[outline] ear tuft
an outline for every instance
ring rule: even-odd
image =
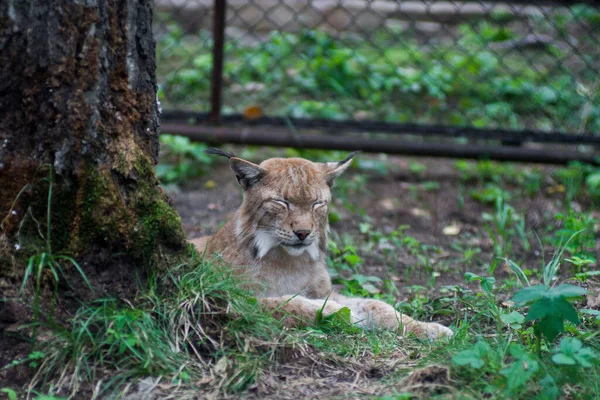
[[[230,159],[236,156],[231,152],[229,152],[216,148],[208,148],[204,150],[205,152],[206,153],[212,155],[217,155],[229,158]]]
[[[329,186],[332,187],[335,179],[341,175],[350,165],[354,156],[359,152],[355,151],[350,154],[343,160],[339,162],[331,162],[324,164],[327,169],[325,176],[326,181]]]
[[[338,165],[339,166],[340,166],[352,160],[355,155],[360,152],[359,150],[351,153],[343,160],[337,163]]]
[[[267,170],[255,164],[245,160],[235,157],[231,157],[229,163],[230,163],[230,167],[235,174],[238,182],[245,190],[253,186],[257,183],[267,174]]]

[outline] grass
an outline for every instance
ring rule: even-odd
[[[455,170],[459,176],[458,209],[473,200],[485,207],[479,233],[459,237],[447,247],[415,236],[408,225],[384,231],[355,200],[368,194],[366,173],[384,177],[395,168],[383,157],[358,159],[359,174],[336,181],[331,219],[333,224],[356,218],[356,235],[333,231],[327,262],[333,279],[347,295],[378,298],[419,319],[449,322],[457,334],[449,343],[430,343],[388,332],[364,332],[349,326],[343,315],[330,319],[316,316],[313,326],[289,330],[260,310],[254,297],[230,271],[195,256],[166,276],[147,278],[134,302],[108,298],[82,305],[68,321],[53,321],[53,300],[48,313],[39,306],[44,274],[50,274],[57,286],[63,267],[72,266],[86,279],[76,260],[52,252],[50,223],[38,223],[44,244],[28,261],[22,287],[33,284],[33,338],[39,337],[30,353],[4,368],[26,367],[36,372],[27,390],[33,398],[125,396],[138,390],[140,382],[152,386],[157,397],[194,398],[200,393],[229,397],[254,395],[273,398],[305,396],[306,392],[325,398],[345,393],[379,396],[383,399],[436,398],[594,398],[599,389],[600,311],[581,307],[583,289],[565,286],[574,283],[584,286],[596,283],[598,214],[593,211],[600,201],[600,169],[576,163],[548,174],[535,167],[517,167],[504,163],[456,161]],[[504,74],[496,55],[482,54],[472,61],[450,49],[439,49],[457,63],[438,63],[440,52],[425,52],[412,42],[407,49],[390,46],[384,56],[393,58],[403,73],[402,77],[363,42],[343,40],[321,32],[308,31],[297,35],[274,34],[257,48],[230,45],[225,70],[243,85],[269,78],[269,85],[283,88],[271,113],[311,117],[344,118],[364,109],[372,110],[370,117],[393,121],[448,122],[459,125],[472,120],[479,128],[505,124],[518,128],[530,124],[544,130],[554,124],[538,114],[574,115],[591,109],[585,128],[597,129],[597,91],[584,96],[563,84],[564,76],[547,74],[524,67],[524,76],[518,79]],[[178,70],[168,66],[181,58],[178,50],[199,45],[174,30],[157,44],[162,51],[171,44],[158,68],[171,68],[163,75],[159,95],[168,104],[206,93],[210,61],[204,54],[193,59],[193,68]],[[178,136],[161,136],[162,159],[156,170],[163,183],[178,183],[209,172],[215,163],[203,153],[205,146]],[[542,231],[532,232],[519,203],[544,193],[555,196],[558,210],[546,213]],[[407,169],[416,181],[406,191],[418,202],[432,193],[445,197],[444,186],[427,178],[428,168],[423,162],[409,162]],[[483,43],[468,25],[461,28],[461,43],[466,47],[491,43],[501,32],[496,24],[486,24]],[[298,156],[320,161],[345,158],[341,153],[287,149],[286,156]],[[240,108],[275,96],[268,87],[251,96],[239,96]],[[315,55],[309,61],[283,57],[292,50]],[[401,92],[407,103],[392,110],[386,104]],[[371,275],[363,266],[374,259],[384,272]],[[553,100],[548,83],[560,87],[564,102]],[[447,274],[464,275],[464,282],[439,283]],[[492,255],[482,251],[481,237],[492,241]],[[564,118],[566,128],[581,127],[579,118]],[[264,156],[254,148],[245,148],[242,157]],[[482,84],[470,89],[460,82],[474,79]],[[530,256],[533,252],[543,268],[534,268]],[[274,65],[270,54],[280,55],[284,62]],[[250,69],[240,61],[253,53]],[[0,388],[10,398],[16,388]],[[545,263],[546,248],[556,253]],[[396,282],[406,280],[401,294]],[[322,101],[310,100],[317,90]],[[507,266],[514,273],[507,275],[500,270]],[[287,77],[289,68],[302,72]],[[50,177],[48,216],[52,194]]]
[[[456,334],[450,342],[432,343],[386,331],[365,332],[348,325],[343,315],[326,318],[317,316],[310,327],[287,330],[278,321],[262,311],[242,281],[228,269],[190,253],[190,261],[171,271],[168,275],[148,277],[133,301],[107,298],[85,304],[67,321],[51,323],[38,320],[38,340],[29,354],[4,368],[26,367],[36,373],[26,390],[32,398],[99,397],[124,397],[147,385],[158,398],[194,398],[200,394],[215,394],[223,398],[258,395],[267,398],[314,396],[329,397],[350,393],[384,399],[439,398],[528,398],[555,399],[565,395],[575,399],[592,399],[599,389],[600,320],[598,310],[582,308],[580,299],[586,290],[578,286],[596,283],[592,239],[597,222],[589,211],[574,212],[564,201],[564,211],[538,240],[557,250],[549,262],[543,262],[544,252],[539,257],[540,269],[512,257],[523,252],[516,210],[501,198],[486,206],[490,217],[487,235],[502,242],[493,249],[491,261],[480,248],[459,240],[453,248],[461,257],[455,260],[436,259],[450,249],[426,243],[411,234],[409,225],[385,233],[352,202],[365,186],[364,178],[348,178],[335,187],[339,207],[361,219],[355,236],[332,233],[328,262],[334,282],[341,284],[345,294],[383,299],[417,319],[450,323]],[[482,174],[464,178],[465,185],[487,185],[491,182],[514,193],[527,193],[529,169],[513,169],[483,163],[457,169],[459,174],[475,169]],[[404,271],[407,283],[425,277],[424,284],[404,285],[408,298],[398,301],[397,260],[407,257],[415,263]],[[370,275],[362,268],[371,253],[378,253],[387,269],[383,274]],[[464,281],[444,286],[436,281],[446,273],[464,273]],[[572,202],[592,196],[583,179]],[[512,273],[504,276],[493,269],[507,264]],[[426,171],[421,166],[410,168],[420,178]],[[536,243],[532,233],[524,229],[526,240]],[[71,261],[53,258],[57,266]],[[9,397],[16,388],[4,388]],[[49,250],[44,247],[38,256],[38,260]],[[496,267],[480,269],[487,263]]]
[[[227,270],[216,266],[212,262],[200,260],[181,266],[166,277],[151,279],[134,306],[114,299],[103,299],[82,306],[70,322],[68,329],[53,330],[52,339],[40,344],[36,351],[39,368],[29,388],[49,388],[48,393],[58,396],[92,394],[96,396],[122,396],[136,390],[133,384],[145,377],[162,377],[162,383],[155,394],[192,398],[199,389],[229,395],[242,392],[278,367],[278,360],[291,356],[312,361],[311,369],[324,367],[333,362],[342,362],[340,358],[385,358],[394,351],[400,339],[395,334],[366,332],[348,326],[344,319],[315,320],[315,325],[306,329],[284,331],[278,322],[260,310],[251,294],[243,289],[244,284]],[[345,340],[338,340],[343,333]]]
[[[190,253],[189,261],[164,276],[151,276],[140,286],[136,299],[103,298],[83,305],[68,320],[55,321],[52,316],[61,269],[73,266],[86,279],[77,261],[52,251],[50,221],[38,224],[43,244],[24,269],[23,288],[31,287],[33,310],[32,338],[36,338],[30,353],[2,368],[24,368],[35,374],[27,388],[0,388],[9,399],[23,394],[38,399],[123,397],[149,386],[158,398],[236,397],[291,398],[353,395],[390,400],[421,398],[557,399],[592,399],[600,390],[600,310],[583,308],[584,288],[597,284],[598,214],[594,211],[600,201],[600,169],[576,163],[548,174],[535,167],[515,167],[509,164],[458,161],[454,167],[459,176],[458,209],[473,200],[485,207],[481,231],[461,236],[447,246],[415,236],[408,225],[384,231],[355,200],[368,194],[365,174],[337,180],[330,219],[333,224],[356,218],[356,235],[334,230],[327,260],[334,281],[349,295],[378,298],[419,319],[450,323],[456,334],[450,342],[432,343],[386,331],[362,331],[349,326],[343,314],[328,319],[316,314],[312,326],[288,330],[261,309],[241,279],[212,261]],[[523,60],[534,53],[499,55],[481,48],[520,35],[497,21],[483,21],[473,26],[461,25],[458,30],[461,49],[440,44],[437,48],[425,48],[406,30],[406,43],[391,43],[397,35],[384,31],[372,33],[379,50],[361,38],[337,37],[316,30],[294,34],[274,33],[254,47],[232,42],[226,48],[225,112],[239,112],[257,103],[266,114],[340,119],[358,116],[397,122],[446,123],[454,125],[594,131],[600,129],[599,90],[592,76],[571,77],[548,67],[548,59],[538,59],[543,68],[534,68]],[[173,24],[167,34],[158,40],[160,86],[158,95],[165,106],[186,104],[195,110],[206,110],[211,60],[205,38],[187,36]],[[203,153],[204,146],[180,137],[162,135],[158,175],[163,183],[179,183],[211,171],[214,161]],[[532,233],[519,203],[545,192],[555,197],[558,211],[547,211],[541,230]],[[432,193],[445,196],[444,188],[436,180],[427,180],[428,167],[422,162],[410,162],[407,169],[418,181],[406,190],[416,201]],[[358,159],[356,169],[383,177],[395,168],[383,157]],[[298,156],[320,161],[345,158],[341,153],[287,149],[286,156]],[[45,274],[51,277],[54,295],[48,311],[40,303]],[[363,267],[374,259],[384,272],[372,274]],[[450,284],[439,282],[450,273],[465,277]],[[522,71],[517,77],[502,65],[510,61]],[[483,251],[482,237],[492,242],[493,254]],[[597,18],[597,13],[581,8],[582,18]],[[555,22],[565,30],[572,22],[564,18]],[[548,50],[559,57],[567,56],[555,45]],[[242,157],[263,156],[248,147]],[[52,175],[47,208],[50,216]],[[180,67],[192,53],[191,64]],[[545,255],[554,251],[554,256],[546,263]],[[406,280],[400,293],[397,281]],[[534,29],[543,30],[543,20]]]
[[[54,285],[50,309],[44,316],[50,324],[54,324],[53,320],[60,280],[65,275],[63,271],[63,265],[66,264],[74,268],[79,273],[90,290],[93,292],[93,288],[78,262],[66,254],[57,254],[52,251],[51,221],[52,211],[52,201],[54,177],[54,171],[52,167],[49,168],[49,177],[42,180],[48,182],[48,189],[46,213],[46,231],[44,236],[43,232],[43,225],[35,219],[31,213],[29,214],[36,224],[39,235],[44,244],[44,248],[40,252],[33,255],[28,259],[24,272],[23,281],[18,294],[22,295],[30,276],[34,277],[35,283],[33,309],[32,340],[35,341],[42,310],[40,304],[42,282],[46,274],[51,275]],[[17,235],[20,236],[20,229]],[[19,242],[16,246],[20,247]],[[24,221],[21,224],[23,227]]]

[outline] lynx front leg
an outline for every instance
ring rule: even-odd
[[[280,297],[268,297],[259,299],[260,305],[272,313],[275,319],[282,320],[285,327],[294,327],[310,325],[314,323],[318,312],[323,309],[323,317],[334,313],[347,306],[345,306],[331,300],[322,300],[310,299],[300,296],[282,296]],[[352,312],[351,318],[353,323],[357,321]]]
[[[396,311],[391,305],[378,300],[358,298],[351,298],[336,294],[332,294],[330,298],[341,305],[350,308],[355,316],[358,320],[358,325],[367,329],[373,329],[380,328],[396,330],[401,329],[400,333],[404,334],[409,333],[413,333],[420,337],[426,337],[433,340],[444,337],[450,337],[454,334],[449,328],[437,323],[429,323],[417,321]]]

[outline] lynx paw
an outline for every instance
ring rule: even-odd
[[[427,323],[425,330],[427,336],[429,340],[436,340],[444,338],[451,338],[454,334],[452,330],[440,324],[436,323]]]

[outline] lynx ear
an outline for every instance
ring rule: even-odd
[[[329,186],[332,187],[335,179],[341,175],[350,165],[352,161],[354,156],[358,152],[356,151],[350,154],[347,158],[339,162],[330,162],[325,164],[325,168],[327,169],[325,176],[326,181]]]
[[[235,174],[239,184],[246,190],[251,187],[257,183],[267,174],[267,170],[255,164],[245,160],[235,157],[231,157],[229,161],[230,167]]]

